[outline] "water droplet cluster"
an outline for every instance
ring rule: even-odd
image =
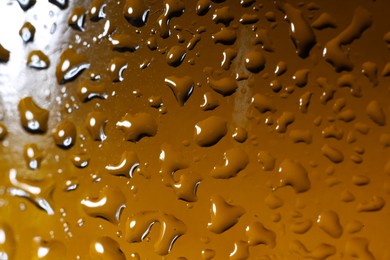
[[[390,99],[390,31],[387,27],[389,1],[317,1],[195,0],[123,0],[53,1],[18,0],[0,2],[0,25],[9,28],[0,39],[0,259],[350,259],[390,259],[387,239],[389,235],[390,165],[389,103]]]

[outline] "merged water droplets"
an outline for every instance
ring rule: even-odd
[[[202,179],[201,175],[188,169],[183,169],[175,172],[175,176],[179,176],[177,181],[172,186],[175,193],[179,199],[189,202],[193,202],[197,201],[197,189]]]
[[[13,196],[27,199],[29,201],[39,209],[43,210],[49,215],[53,215],[54,213],[52,202],[52,196],[54,188],[54,183],[53,179],[49,176],[37,176],[33,175],[28,178],[22,178],[18,176],[18,172],[14,169],[10,169],[8,177],[9,181],[12,186],[7,190],[10,195]]]
[[[170,20],[175,17],[179,17],[183,14],[185,9],[185,5],[184,1],[180,0],[165,0],[164,3],[164,9],[162,14],[158,17],[157,22],[160,28],[160,35],[162,38],[166,38],[170,36]]]
[[[189,166],[189,162],[180,154],[180,152],[173,148],[171,145],[164,143],[161,148],[161,152],[160,153],[159,158],[161,162],[160,172],[162,176],[162,180],[167,186],[171,186],[174,182],[173,175],[176,171],[187,168]]]
[[[355,10],[354,14],[350,23],[341,33],[331,40],[326,44],[324,49],[323,54],[325,58],[335,69],[338,72],[345,70],[349,71],[353,69],[353,62],[349,58],[348,52],[343,51],[342,45],[351,44],[355,40],[361,37],[364,31],[370,27],[372,23],[372,14],[362,7],[358,6]]]
[[[268,229],[260,222],[256,221],[247,226],[245,230],[246,231],[246,235],[248,239],[248,244],[252,246],[263,244],[268,247],[273,248],[275,247],[276,243],[276,235],[273,231]]]
[[[123,131],[125,140],[133,142],[138,142],[142,138],[146,136],[152,137],[157,134],[157,130],[158,126],[154,118],[150,114],[141,112],[133,115],[131,114],[126,114],[121,120],[116,123],[117,128],[121,129]]]
[[[158,222],[160,223],[160,231],[156,241],[154,243],[154,250],[157,254],[162,255],[168,254],[171,250],[174,243],[181,235],[185,234],[187,227],[182,221],[171,215],[156,211],[145,211],[134,215],[128,218],[126,222],[126,229],[125,238],[127,242],[133,243],[138,242],[142,242],[146,237],[155,223]]]
[[[298,240],[293,240],[295,241],[291,242],[290,249],[291,251],[301,257],[308,258],[316,259],[320,260],[324,260],[336,254],[336,248],[330,244],[322,243],[319,244],[311,250],[306,247],[302,242]]]
[[[381,210],[385,205],[386,203],[384,199],[380,196],[377,196],[375,195],[373,196],[367,200],[362,202],[357,205],[357,211],[362,212],[372,212]]]
[[[30,52],[27,58],[27,65],[32,68],[37,69],[45,69],[49,67],[50,65],[50,61],[46,54],[45,54],[41,51],[38,50]]]
[[[122,154],[118,163],[113,165],[111,164],[107,165],[105,168],[108,172],[114,175],[118,176],[124,176],[132,178],[134,173],[134,172],[140,164],[139,161],[137,154],[133,151],[124,151]]]
[[[369,242],[367,238],[359,237],[352,237],[347,241],[345,246],[345,250],[348,256],[353,257],[357,257],[363,259],[372,260],[370,259],[375,259],[373,255],[370,251],[368,247],[369,247]]]
[[[298,193],[307,191],[310,189],[311,185],[307,170],[297,161],[294,161],[290,159],[284,159],[280,165],[279,170],[279,174],[281,175],[280,180],[280,185],[283,186],[289,185],[290,186]]]
[[[327,144],[325,144],[321,149],[322,152],[324,156],[328,158],[331,162],[336,163],[340,163],[344,160],[344,156],[342,152],[336,148]]]
[[[109,187],[105,186],[99,193],[99,196],[96,198],[91,198],[87,197],[80,202],[83,207],[85,212],[89,215],[93,217],[98,217],[103,218],[109,221],[114,224],[117,224],[119,221],[121,213],[126,203],[126,197],[118,188],[114,187]]]
[[[326,259],[346,257],[364,259],[386,259],[387,212],[390,164],[386,154],[390,144],[390,136],[387,132],[388,109],[386,91],[390,67],[384,56],[390,45],[390,34],[384,23],[386,15],[376,10],[388,10],[386,1],[346,3],[295,3],[291,1],[262,2],[254,0],[227,1],[221,0],[184,1],[180,0],[153,1],[135,0],[118,1],[94,0],[89,2],[60,0],[42,1],[17,0],[29,21],[17,23],[19,33],[8,34],[0,46],[0,86],[0,160],[4,174],[0,187],[0,258],[69,259],[152,259],[159,257],[182,259]],[[47,43],[43,35],[50,25],[42,22],[45,14],[34,14],[47,5],[49,20],[58,26]],[[57,83],[51,84],[53,68],[49,62],[55,62]],[[20,124],[13,125],[14,111],[19,108]],[[18,69],[12,68],[16,63],[28,65]],[[0,3],[0,10],[13,9]],[[21,97],[18,106],[11,103]],[[20,45],[9,44],[15,39]]]
[[[225,26],[229,26],[230,22],[234,20],[234,16],[229,6],[225,6],[217,9],[216,8],[212,18],[215,23],[217,24],[221,23],[225,25]]]
[[[231,149],[230,149],[224,153],[224,158],[225,162],[223,166],[218,165],[214,167],[212,171],[211,172],[211,176],[218,178],[226,179],[229,178],[234,177],[241,171],[246,167],[249,162],[249,158],[245,151],[239,148],[233,148]]]
[[[211,213],[210,221],[207,225],[207,228],[214,233],[219,234],[225,231],[233,226],[237,223],[239,219],[246,211],[240,206],[231,205],[224,200],[221,196],[217,195],[213,195],[210,199],[211,204],[210,209],[210,215]]]
[[[303,15],[301,10],[294,7],[288,3],[281,2],[277,6],[284,12],[286,21],[290,24],[290,35],[293,42],[296,48],[296,52],[300,57],[305,58],[309,55],[311,48],[315,45],[316,41],[315,35],[310,26],[308,22]]]
[[[229,259],[237,260],[240,259],[245,259],[249,258],[249,248],[248,244],[244,241],[240,241],[234,242],[234,246],[233,250],[229,255]]]

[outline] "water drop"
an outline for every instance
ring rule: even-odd
[[[81,54],[76,53],[76,51],[72,49],[66,49],[61,55],[59,61],[59,62],[56,68],[56,77],[58,81],[59,84],[63,84],[70,81],[74,80],[81,72],[88,68],[89,68],[90,64],[87,61],[87,57]]]
[[[340,222],[338,214],[334,211],[332,210],[328,210],[320,213],[317,218],[317,222],[318,226],[330,236],[334,238],[338,238],[341,237],[343,230],[341,225]]]
[[[203,96],[203,103],[199,106],[205,111],[212,110],[219,106],[219,102],[217,98],[210,92],[206,92]]]
[[[252,14],[247,13],[243,14],[239,20],[241,24],[246,25],[250,24],[254,24],[258,22],[259,18],[260,17],[256,14]]]
[[[120,82],[124,80],[123,74],[125,69],[127,69],[128,65],[127,59],[123,58],[115,58],[111,60],[107,68],[108,71],[112,82]]]
[[[252,51],[248,53],[247,53],[244,59],[245,59],[245,66],[247,70],[253,73],[257,73],[263,70],[265,66],[266,61],[264,55],[259,51]]]
[[[59,8],[61,9],[65,9],[67,8],[69,3],[68,4],[68,0],[49,0],[49,2],[55,5]]]
[[[77,91],[77,94],[79,98],[82,102],[87,102],[95,98],[102,99],[106,99],[108,98],[108,94],[106,92],[106,87],[104,84],[100,84],[88,81],[84,81],[79,84]]]
[[[72,155],[71,160],[74,166],[76,166],[78,168],[84,168],[88,166],[89,165],[90,157],[88,154],[84,153],[79,153]]]
[[[198,1],[196,5],[196,12],[199,16],[203,16],[207,14],[207,13],[211,7],[211,1],[209,0],[198,0]]]
[[[374,100],[367,105],[366,110],[367,113],[370,119],[375,123],[380,126],[385,126],[386,124],[386,117],[384,112],[381,106],[378,101]]]
[[[179,66],[183,61],[185,58],[187,53],[185,48],[181,46],[172,46],[167,53],[166,58],[168,65],[175,67]]]
[[[223,77],[223,78],[215,80],[216,79],[208,79],[210,86],[214,91],[222,95],[223,96],[229,96],[233,94],[236,90],[238,88],[237,83],[232,77]]]
[[[32,98],[33,97],[25,97],[19,101],[18,107],[20,115],[21,124],[26,130],[32,133],[43,133],[47,131],[49,115],[49,111],[38,106]]]
[[[274,169],[276,160],[275,158],[270,152],[266,151],[261,151],[257,154],[258,160],[259,164],[260,163],[262,170],[267,171],[271,171]]]
[[[89,7],[89,11],[88,12],[90,16],[90,19],[95,22],[100,20],[106,18],[105,8],[107,4],[106,5],[106,0],[93,0],[90,5]]]
[[[93,240],[90,245],[90,251],[89,249],[90,256],[94,259],[101,259],[101,260],[105,259],[126,260],[125,254],[122,251],[118,242],[111,238],[107,236],[102,236],[104,237],[99,237]]]
[[[27,144],[24,146],[24,150],[23,155],[26,162],[28,168],[32,170],[36,170],[39,169],[40,165],[41,162],[43,158],[43,154],[42,153],[38,148],[38,146],[34,143],[30,143],[32,144]]]
[[[229,255],[229,259],[234,260],[248,259],[249,257],[249,247],[247,242],[245,241],[240,241],[242,240],[235,242],[234,241],[234,246],[233,250]]]
[[[217,24],[221,23],[225,25],[225,26],[229,26],[230,22],[234,20],[234,13],[231,11],[229,6],[224,6],[226,7],[216,8],[212,17],[212,20]]]
[[[29,22],[25,22],[19,31],[19,35],[20,35],[24,43],[32,42],[34,39],[35,34],[36,30],[35,27]]]
[[[68,25],[74,29],[80,31],[85,31],[84,25],[86,12],[85,8],[80,6],[81,7],[75,7],[72,11],[68,20]]]
[[[90,112],[87,116],[86,123],[86,127],[93,140],[98,141],[104,141],[107,137],[104,130],[105,130],[105,125],[106,125],[108,121],[108,117],[102,112]]]
[[[141,27],[145,25],[147,21],[148,15],[150,11],[149,7],[147,5],[144,0],[126,0],[125,4],[123,8],[123,13],[128,22],[134,26],[139,27]]]
[[[132,35],[124,34],[119,34],[111,37],[110,40],[113,47],[113,50],[121,52],[126,52],[124,51],[132,52],[136,51],[140,47],[137,41],[136,42],[134,38]]]
[[[0,141],[3,141],[8,134],[8,132],[7,128],[4,124],[0,122]]]
[[[278,7],[285,15],[285,20],[289,23],[290,27],[290,35],[296,49],[296,53],[302,58],[307,58],[312,48],[316,43],[316,38],[314,33],[311,27],[306,19],[303,14],[302,11],[294,7],[290,3],[278,2]]]
[[[0,44],[0,63],[5,63],[9,61],[10,55],[10,51],[9,51],[6,49]]]
[[[192,93],[194,89],[194,82],[192,78],[188,76],[179,77],[177,76],[170,76],[165,78],[165,82],[172,91],[175,96],[176,99],[180,106],[183,106],[187,100],[188,100]]]
[[[0,258],[6,260],[10,259],[14,259],[16,253],[17,245],[13,230],[11,228],[8,224],[2,221],[0,223]]]
[[[194,138],[196,143],[200,146],[204,147],[211,146],[219,142],[220,139],[226,135],[227,131],[227,122],[223,119],[220,117],[215,116],[211,116],[207,118],[206,119],[199,122],[195,125],[195,131]]]
[[[36,0],[17,0],[17,2],[18,2],[20,6],[25,12],[31,8],[36,4]]]

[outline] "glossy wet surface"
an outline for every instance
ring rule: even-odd
[[[234,1],[126,0],[65,1],[3,0],[0,6],[0,259],[390,259],[389,238],[390,156],[389,108],[390,94],[390,20],[387,13],[390,3],[386,1],[262,1],[248,0]]]

